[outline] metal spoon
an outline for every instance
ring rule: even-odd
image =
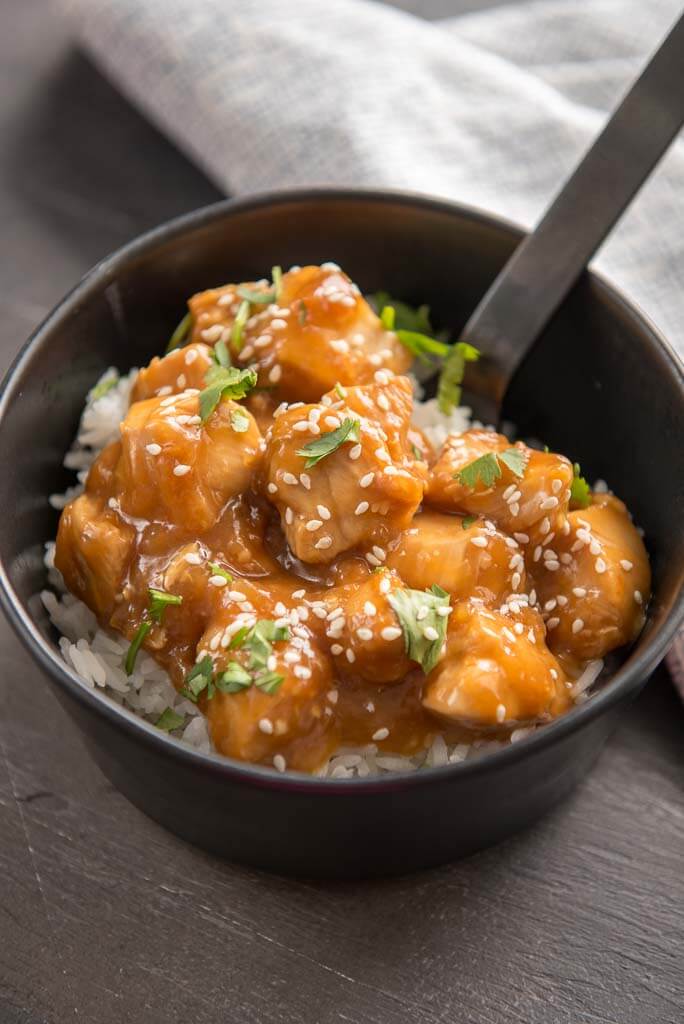
[[[499,424],[503,399],[516,370],[548,322],[684,123],[684,15],[680,17],[533,231],[520,244],[479,303],[462,332],[461,339],[479,348],[483,357],[468,369],[468,389],[473,392],[475,412],[484,423]]]

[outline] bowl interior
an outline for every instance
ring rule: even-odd
[[[73,476],[62,468],[62,458],[74,435],[86,391],[108,365],[125,370],[162,352],[192,293],[223,282],[267,276],[272,266],[336,260],[366,292],[382,289],[409,302],[430,304],[436,325],[457,331],[519,240],[520,233],[503,222],[457,206],[414,197],[357,193],[309,192],[213,206],[153,232],[103,262],[73,291],[38,331],[7,382],[0,410],[0,442],[5,468],[0,477],[0,558],[18,599],[52,643],[54,639],[36,595],[43,585],[42,546],[56,533],[57,513],[47,505],[47,495],[73,483]],[[603,478],[626,503],[645,532],[654,572],[654,596],[646,630],[628,658],[650,668],[672,629],[684,571],[684,476],[680,451],[684,403],[682,371],[654,331],[631,306],[594,276],[585,275],[521,368],[504,410],[523,436],[532,435],[580,462],[588,479]]]

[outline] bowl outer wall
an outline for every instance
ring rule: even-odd
[[[14,626],[76,715],[106,772],[136,804],[177,832],[215,851],[273,868],[311,874],[356,874],[403,870],[469,851],[525,824],[559,799],[595,756],[616,705],[632,697],[662,655],[682,613],[682,475],[657,454],[682,438],[682,370],[656,331],[615,291],[588,274],[556,317],[516,379],[507,411],[521,427],[580,459],[591,476],[606,476],[644,524],[654,560],[655,600],[646,633],[611,684],[595,698],[526,741],[473,762],[401,777],[337,782],[285,776],[186,750],[87,687],[55,657],[45,616],[32,596],[41,586],[40,541],[54,534],[56,516],[45,507],[44,494],[62,489],[69,480],[59,464],[75,430],[84,393],[106,366],[140,364],[162,348],[190,292],[223,280],[261,276],[265,266],[336,258],[368,292],[384,287],[410,301],[430,301],[439,323],[459,326],[519,239],[520,231],[498,220],[453,204],[413,196],[312,190],[219,204],[172,222],[136,241],[98,265],[39,328],[6,379],[0,411],[0,440],[8,469],[0,485],[6,516],[0,531],[3,572],[0,598]],[[339,858],[361,826],[361,806],[380,847],[345,866]],[[428,815],[420,824],[432,855],[414,840],[422,806]],[[238,835],[233,824],[250,819],[255,827]],[[448,797],[450,828],[437,811]],[[656,487],[666,500],[656,506],[648,499]],[[303,824],[311,813],[316,836],[307,835]],[[634,429],[640,413],[648,430]],[[538,384],[555,380],[554,393]],[[297,826],[283,831],[282,816]]]

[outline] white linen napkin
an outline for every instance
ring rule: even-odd
[[[68,0],[81,41],[105,73],[221,187],[233,194],[298,185],[325,184],[407,188],[449,197],[494,211],[530,227],[598,132],[607,114],[681,11],[679,0],[528,0],[432,23],[371,0],[129,0]],[[651,316],[684,356],[684,143],[680,136],[599,254],[596,265]],[[684,687],[684,638],[669,658]]]

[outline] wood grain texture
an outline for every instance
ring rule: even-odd
[[[627,712],[587,783],[541,825],[494,849],[440,870],[382,883],[318,884],[280,879],[216,861],[161,830],[125,801],[96,770],[74,728],[3,621],[0,638],[0,1024],[57,1024],[78,1019],[93,1024],[188,1024],[333,1024],[461,1024],[674,1024],[684,1018],[682,853],[684,849],[684,713],[665,675],[660,673]],[[4,249],[0,272],[0,359],[4,370],[31,328],[68,287],[99,257],[152,224],[218,197],[213,187],[115,93],[84,58],[73,52],[64,28],[40,0],[0,1],[0,132],[3,139],[0,196]]]

